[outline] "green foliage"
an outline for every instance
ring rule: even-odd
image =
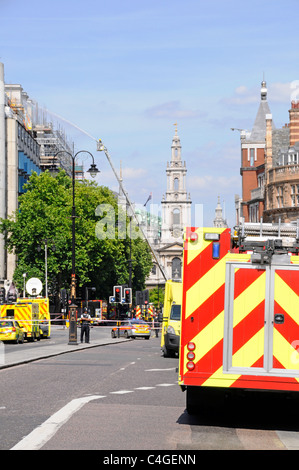
[[[152,302],[157,309],[161,308],[162,309],[164,303],[164,299],[165,289],[161,287],[157,287],[152,289],[149,291],[149,300],[151,304]]]
[[[47,170],[39,175],[33,173],[25,187],[26,191],[20,198],[18,211],[7,219],[0,219],[0,232],[5,234],[7,249],[17,255],[18,262],[14,275],[14,281],[20,290],[23,286],[23,273],[27,272],[27,277],[39,277],[44,285],[45,263],[44,239],[48,239],[48,278],[49,290],[54,294],[64,287],[68,288],[70,284],[72,264],[72,181],[62,170],[53,178]],[[106,187],[102,187],[93,182],[85,180],[75,183],[75,199],[76,217],[75,221],[76,263],[75,269],[78,288],[84,285],[95,286],[97,290],[97,297],[108,298],[115,284],[127,284],[129,280],[130,241],[128,237],[118,239],[118,205],[114,194]],[[142,290],[152,265],[151,255],[145,241],[139,238],[131,241],[132,265],[132,289]],[[96,229],[98,222],[105,219],[105,214],[99,216],[96,208],[104,203],[113,208],[112,215],[116,222],[115,232],[110,236],[111,225],[108,223],[104,233],[107,237],[102,239],[97,236]],[[122,220],[128,221],[122,213]],[[50,248],[55,245],[55,252]]]

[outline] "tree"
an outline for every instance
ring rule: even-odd
[[[153,303],[155,307],[159,309],[159,308],[163,306],[164,300],[165,289],[161,286],[160,288],[156,287],[150,290],[149,294],[150,302],[151,303]]]
[[[17,265],[14,275],[14,281],[20,290],[23,285],[23,273],[27,272],[27,277],[39,277],[44,284],[45,263],[43,249],[38,253],[37,248],[45,237],[54,244],[56,248],[55,252],[48,250],[48,272],[49,292],[58,294],[62,287],[69,288],[71,276],[72,228],[71,212],[72,204],[72,181],[64,171],[60,171],[57,176],[53,178],[47,170],[39,175],[33,173],[25,186],[25,192],[20,198],[18,211],[7,219],[0,219],[0,232],[5,233],[6,247],[10,252],[14,251],[17,256]],[[107,299],[112,293],[112,286],[119,283],[128,283],[129,274],[128,267],[128,251],[129,243],[127,238],[119,239],[118,234],[118,209],[117,201],[113,193],[106,187],[98,186],[95,182],[85,181],[75,183],[75,195],[76,217],[75,223],[76,243],[76,272],[77,286],[92,285],[97,288],[97,295]],[[148,275],[151,268],[151,256],[144,240],[132,240],[133,278],[133,286],[140,286]],[[97,233],[97,225],[105,219],[106,214],[99,215],[97,208],[104,205],[110,208],[109,216],[114,219],[115,224],[114,231],[110,233],[111,228],[108,223],[105,229],[108,237],[100,238]],[[123,213],[122,220],[128,221]]]

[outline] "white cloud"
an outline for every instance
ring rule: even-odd
[[[131,168],[127,167],[122,169],[122,176],[124,180],[126,180],[130,179],[130,180],[134,179],[138,179],[147,175],[147,170],[143,168]]]
[[[171,101],[149,108],[145,112],[146,116],[150,118],[164,118],[168,119],[189,118],[195,118],[202,117],[205,115],[197,110],[194,110],[186,108],[182,108],[180,101]]]
[[[225,193],[232,190],[232,188],[237,187],[240,183],[240,179],[238,175],[228,176],[224,176],[203,175],[201,176],[189,176],[188,181],[188,189],[193,190],[203,190],[206,192],[210,192],[215,194],[215,190],[219,193]]]

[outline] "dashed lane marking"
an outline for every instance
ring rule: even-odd
[[[152,387],[148,386],[150,387],[138,387],[134,389],[136,390],[148,390],[153,389],[156,387]]]
[[[98,395],[93,395],[91,396],[78,398],[73,400],[54,414],[42,424],[36,428],[29,434],[22,439],[21,441],[11,448],[11,450],[38,450],[57,432],[59,428],[69,420],[73,414],[79,410],[82,406],[91,401],[97,399],[104,398],[104,396]]]
[[[62,425],[66,423],[71,417],[75,413],[83,406],[93,400],[102,398],[106,398],[106,395],[89,395],[73,400],[54,414],[42,424],[36,428],[15,445],[11,450],[38,450],[50,440]],[[132,393],[136,390],[147,390],[154,389],[157,387],[166,387],[176,385],[175,383],[166,383],[162,384],[158,384],[154,386],[147,386],[135,388],[134,390],[121,390],[110,392],[110,394],[122,395]],[[0,407],[1,409],[6,407]]]

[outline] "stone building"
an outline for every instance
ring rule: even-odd
[[[266,82],[262,81],[261,100],[256,118],[251,133],[244,130],[240,133],[241,147],[241,166],[240,173],[242,177],[242,197],[235,197],[236,218],[237,225],[242,217],[245,222],[258,222],[262,219],[266,222],[290,222],[299,218],[299,102],[292,102],[289,112],[289,122],[281,128],[275,127],[267,100],[267,93]]]
[[[167,163],[166,172],[167,182],[166,191],[162,198],[161,205],[161,221],[157,220],[157,229],[154,233],[148,226],[147,231],[150,241],[154,248],[160,262],[168,279],[181,280],[182,274],[183,239],[184,227],[191,225],[191,197],[186,188],[186,175],[187,171],[186,162],[182,160],[181,149],[181,143],[176,128],[171,147],[171,160]],[[154,262],[152,271],[146,283],[148,288],[164,284],[164,279],[157,264]]]

